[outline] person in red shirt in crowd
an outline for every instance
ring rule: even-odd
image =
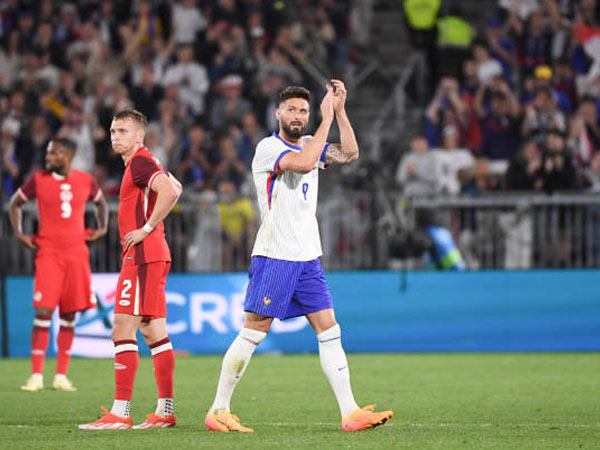
[[[110,132],[112,147],[124,160],[125,170],[120,189],[118,219],[123,255],[122,269],[118,281],[112,337],[115,348],[115,398],[110,412],[102,407],[104,415],[92,423],[78,425],[81,430],[101,430],[167,428],[175,426],[176,418],[173,412],[173,395],[174,353],[166,329],[166,301],[165,294],[166,278],[170,267],[171,257],[165,237],[163,221],[176,203],[182,191],[181,184],[170,174],[164,170],[157,159],[143,145],[148,122],[141,112],[134,110],[124,110],[113,117]],[[158,393],[158,403],[155,413],[147,414],[147,421],[132,427],[130,408],[133,387],[139,359],[136,335],[138,328],[151,350]]]
[[[90,174],[70,168],[77,146],[68,139],[55,139],[48,144],[46,156],[46,170],[37,172],[28,178],[10,199],[10,218],[18,240],[27,247],[36,251],[33,305],[35,312],[31,354],[32,374],[21,390],[36,391],[43,389],[43,368],[49,340],[51,320],[54,309],[59,306],[60,326],[57,340],[58,348],[56,373],[53,384],[54,389],[68,391],[76,390],[66,376],[74,334],[76,312],[96,307],[96,300],[91,288],[91,273],[87,241],[94,241],[106,234],[108,213],[105,200],[96,180]],[[25,203],[36,198],[40,222],[38,234],[34,236],[23,234],[21,206]],[[96,205],[99,229],[86,231],[84,222],[85,206],[89,199]]]

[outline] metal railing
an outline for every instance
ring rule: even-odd
[[[537,195],[512,193],[505,195],[480,198],[457,198],[421,199],[413,201],[408,208],[413,219],[418,219],[418,215],[422,214],[450,230],[462,254],[469,269],[518,269],[541,268],[585,268],[600,267],[600,196],[576,194]]]
[[[331,192],[322,194],[318,210],[323,252],[322,263],[327,270],[382,269],[392,267],[396,257],[393,248],[399,236],[409,237],[401,242],[410,242],[410,238],[419,235],[427,224],[436,224],[449,229],[469,269],[583,268],[600,267],[600,195],[565,194],[555,195],[510,194],[473,198],[457,197],[407,200],[398,193],[375,189],[361,192]],[[222,222],[218,200],[187,199],[176,206],[165,222],[166,237],[173,257],[172,272],[206,272],[243,271],[247,269],[259,217],[249,222],[235,235],[227,231]],[[109,203],[109,231],[106,237],[90,245],[92,271],[113,272],[120,269],[120,247],[115,203]],[[34,254],[20,245],[12,235],[5,207],[0,222],[1,250],[10,274],[32,274],[34,267]],[[423,249],[411,252],[407,249],[400,258],[405,267],[426,268],[427,264]],[[33,233],[38,225],[34,204],[27,204],[23,209],[24,232]],[[86,220],[93,225],[93,215],[90,207]]]

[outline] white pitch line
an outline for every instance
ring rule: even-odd
[[[600,428],[600,423],[594,424],[567,424],[545,423],[530,423],[508,424],[476,423],[415,423],[392,421],[383,425],[387,428],[392,426],[399,427],[404,426],[409,427],[426,428],[424,427],[455,428],[466,427],[487,428],[495,426],[499,428],[503,428],[520,427],[524,428],[529,427],[550,428],[554,427],[559,428]],[[280,426],[284,427],[291,426],[339,426],[340,422],[315,422],[311,423],[303,422],[253,422],[248,425],[257,426],[269,426],[276,427]]]

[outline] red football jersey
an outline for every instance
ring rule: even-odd
[[[23,185],[17,191],[26,202],[37,198],[37,207],[39,215],[39,227],[35,242],[42,248],[64,249],[77,244],[85,244],[86,237],[84,220],[85,206],[88,200],[97,201],[101,195],[101,191],[94,177],[87,173],[73,169],[66,177],[47,171],[39,171],[30,176]]]
[[[120,189],[118,216],[118,221],[122,247],[124,248],[124,238],[129,232],[143,227],[153,212],[157,197],[156,192],[152,191],[149,187],[156,176],[161,173],[166,173],[155,156],[144,147],[141,147],[127,163]],[[123,265],[137,265],[159,261],[171,261],[170,252],[165,238],[164,227],[162,221],[144,240],[123,254]]]

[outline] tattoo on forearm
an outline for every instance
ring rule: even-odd
[[[354,152],[344,152],[342,149],[340,144],[330,144],[326,151],[325,164],[346,164],[355,160],[358,154],[358,150]]]

